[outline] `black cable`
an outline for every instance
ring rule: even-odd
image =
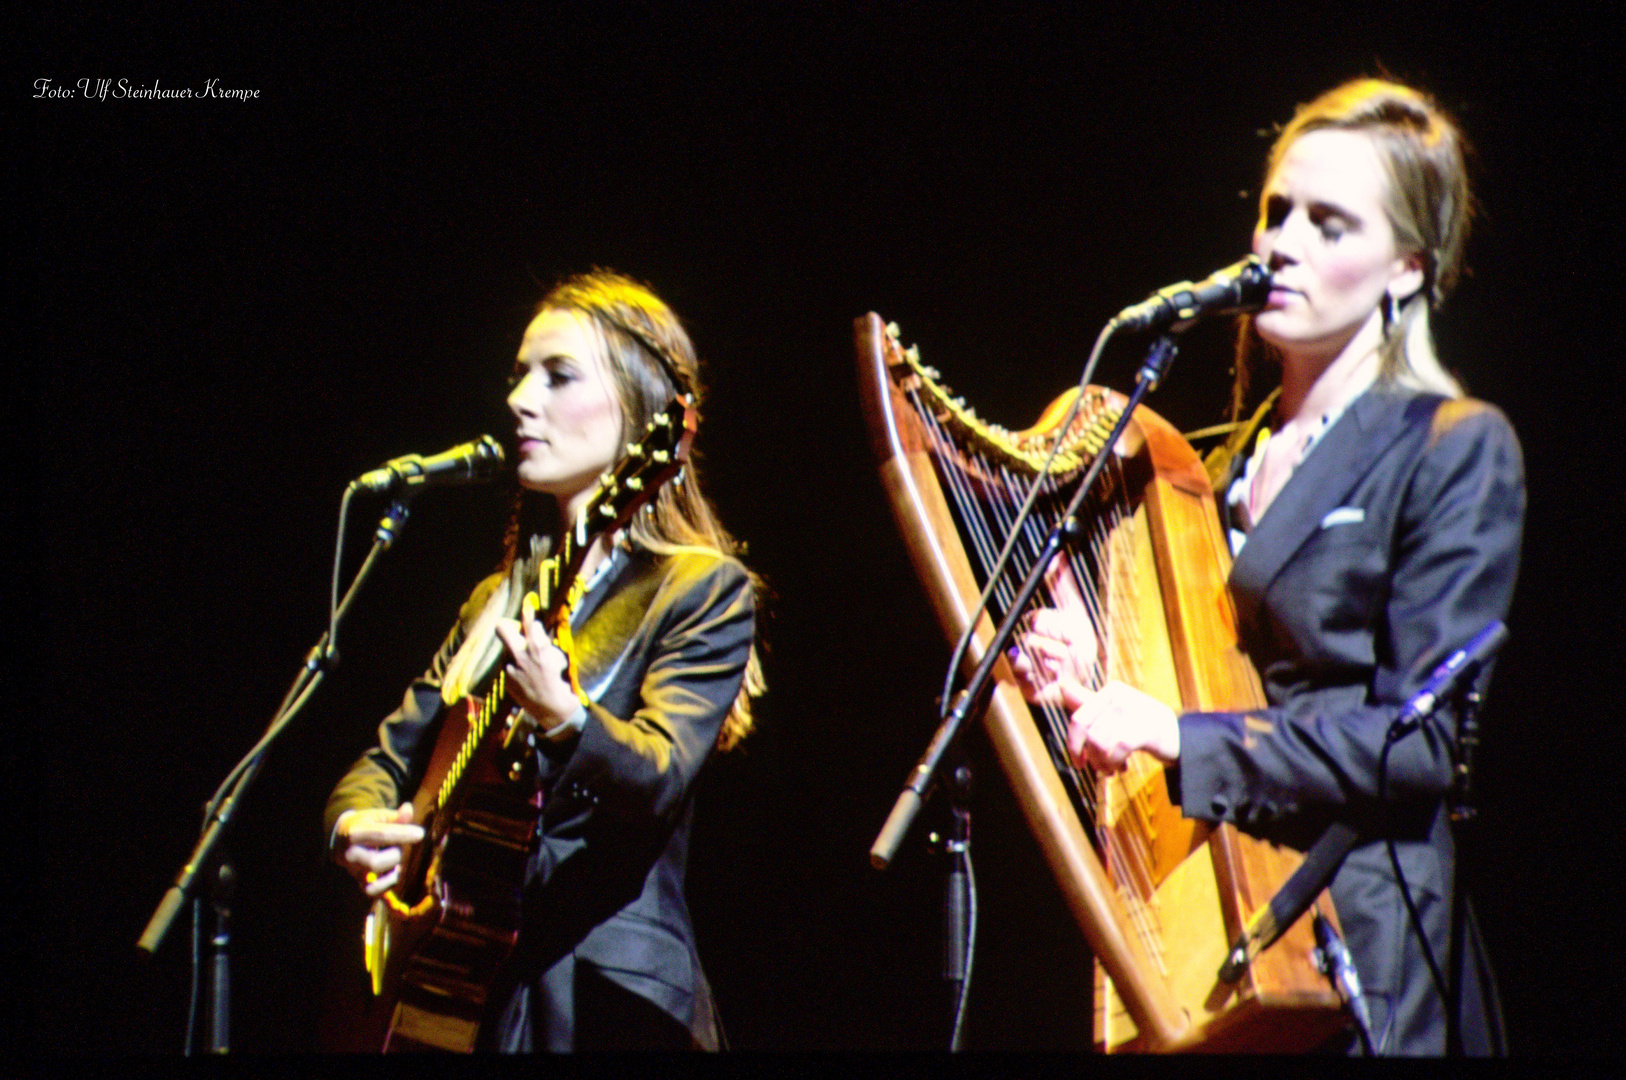
[[[1442,1007],[1448,1010],[1450,998],[1446,982],[1428,940],[1427,933],[1410,892],[1399,859],[1395,839],[1388,828],[1384,828],[1386,847],[1408,918],[1416,934],[1434,985],[1442,1001]],[[1389,752],[1395,740],[1386,737],[1379,759],[1377,794],[1380,808],[1386,808],[1387,764]],[[1392,1015],[1385,1020],[1386,1029],[1392,1022]]]
[[[330,585],[330,620],[324,650],[330,654],[336,650],[336,634],[339,617],[339,584],[349,505],[357,486],[353,483],[346,487],[341,500],[336,536],[334,557]]]
[[[394,539],[394,531],[405,518],[406,509],[404,501],[397,501],[391,508],[372,547],[342,600],[330,611],[330,628],[310,653],[303,668],[289,689],[265,732],[255,744],[239,761],[220,784],[208,806],[206,821],[211,820],[231,795],[249,769],[257,766],[260,756],[296,716],[321,682],[333,655],[332,642],[337,625],[348,611],[362,584],[370,574],[381,552],[387,549]],[[334,556],[336,570],[342,553],[342,534]],[[347,488],[341,507],[341,527],[350,492]]]
[[[1477,916],[1472,907],[1471,898],[1465,897],[1464,903],[1468,925],[1467,938],[1472,947],[1473,958],[1479,975],[1481,1003],[1485,1008],[1491,1029],[1487,1034],[1493,1056],[1506,1057],[1509,1053],[1505,1022],[1498,983],[1493,968],[1485,951],[1483,939],[1479,932]],[[1461,968],[1456,975],[1461,979]]]
[[[185,1042],[182,1055],[189,1057],[194,1055],[196,1048],[197,1017],[201,984],[201,956],[202,952],[201,907],[201,900],[194,896],[192,903],[193,930],[192,937],[192,970]]]

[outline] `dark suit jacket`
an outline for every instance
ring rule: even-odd
[[[594,702],[579,737],[544,743],[542,764],[547,796],[538,824],[538,846],[527,871],[522,932],[508,971],[493,992],[481,1044],[502,1050],[575,1049],[583,1045],[580,1029],[600,1030],[612,1017],[578,1025],[577,999],[589,985],[594,1002],[618,1001],[653,1033],[664,1024],[699,1046],[715,1050],[719,1041],[708,987],[696,955],[684,884],[694,785],[740,688],[754,633],[754,596],[744,568],[734,560],[701,551],[659,558],[617,550],[610,568],[583,600],[573,621],[578,679]],[[443,710],[439,679],[478,606],[472,602],[425,674],[409,689],[401,707],[382,723],[378,745],[363,756],[332,793],[327,809],[328,830],[346,808],[396,805],[415,786]],[[623,1015],[613,1032],[627,1036],[635,1018]]]
[[[1373,1013],[1374,1039],[1386,1053],[1443,1053],[1444,1016],[1396,882],[1385,839],[1391,839],[1437,960],[1445,964],[1454,858],[1443,798],[1451,779],[1456,719],[1448,709],[1392,746],[1379,799],[1380,759],[1390,721],[1441,661],[1508,610],[1518,563],[1525,496],[1519,445],[1503,414],[1481,402],[1375,388],[1356,400],[1299,466],[1246,541],[1230,573],[1241,643],[1261,673],[1270,707],[1251,714],[1199,713],[1182,716],[1180,763],[1170,771],[1171,792],[1188,816],[1235,823],[1249,832],[1304,848],[1337,816],[1374,838],[1348,855],[1330,890]],[[1476,1015],[1463,1028],[1472,1044]]]

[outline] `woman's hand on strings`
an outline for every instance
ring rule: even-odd
[[[1032,703],[1063,706],[1069,713],[1068,746],[1074,762],[1107,773],[1121,772],[1131,752],[1144,750],[1169,763],[1179,758],[1179,728],[1175,712],[1160,701],[1118,680],[1106,680],[1100,640],[1091,608],[1066,561],[1058,556],[1046,571],[1045,580],[1053,606],[1040,609],[1028,617],[1026,629],[1011,652],[1011,666],[1025,697]]]
[[[528,606],[522,606],[522,620],[502,619],[497,622],[496,631],[511,655],[506,668],[509,695],[547,731],[576,714],[580,702],[568,678],[568,658],[551,639],[541,621],[537,619]]]
[[[335,859],[361,884],[368,897],[376,898],[398,882],[404,848],[424,839],[424,830],[412,822],[414,812],[411,804],[407,803],[396,809],[364,809],[347,811],[339,817],[335,830]]]
[[[1179,719],[1170,707],[1147,694],[1118,680],[1108,680],[1099,691],[1086,693],[1072,711],[1068,731],[1068,748],[1074,762],[1110,774],[1122,771],[1130,754],[1136,751],[1146,751],[1167,764],[1178,760],[1180,745]]]
[[[1092,687],[1100,684],[1102,673],[1099,640],[1089,608],[1067,563],[1059,555],[1046,571],[1045,582],[1054,606],[1037,610],[1027,617],[1025,628],[1010,653],[1012,669],[1025,698],[1033,704],[1060,705],[1071,711],[1079,707]]]

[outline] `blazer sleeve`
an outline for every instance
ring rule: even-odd
[[[1329,686],[1305,692],[1278,706],[1245,713],[1189,713],[1180,718],[1181,758],[1170,774],[1172,793],[1188,816],[1259,826],[1317,803],[1335,809],[1376,799],[1385,734],[1407,698],[1418,690],[1436,666],[1493,620],[1506,617],[1517,573],[1525,498],[1522,459],[1515,434],[1500,411],[1477,401],[1453,401],[1440,406],[1403,494],[1392,546],[1389,592],[1374,632],[1375,665],[1367,686]],[[1450,783],[1455,719],[1443,709],[1431,721],[1392,745],[1384,769],[1387,799],[1438,800]]]
[[[714,747],[722,724],[739,693],[754,636],[754,593],[744,568],[735,560],[692,555],[675,558],[674,568],[653,602],[657,627],[641,679],[637,709],[629,716],[618,716],[596,703],[591,706],[579,736],[559,744],[545,744],[551,793],[544,810],[544,827],[578,826],[607,812],[643,827],[671,826],[683,811],[693,781]]]

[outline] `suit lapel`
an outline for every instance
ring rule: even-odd
[[[1407,427],[1406,402],[1412,398],[1369,389],[1339,418],[1287,481],[1247,540],[1232,566],[1231,581],[1242,617],[1251,619],[1254,604],[1294,555],[1319,528],[1324,515],[1342,504],[1360,481]]]
[[[619,671],[629,648],[653,605],[662,577],[658,570],[659,565],[644,557],[633,558],[618,546],[611,557],[619,560],[584,598],[573,622],[578,683],[592,700],[598,702]]]

